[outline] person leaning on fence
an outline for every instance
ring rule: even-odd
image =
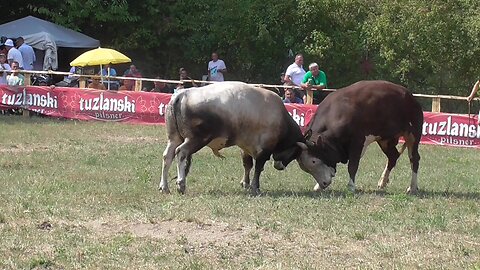
[[[179,69],[180,81],[183,81],[183,84],[178,84],[176,89],[182,89],[187,88],[198,87],[198,86],[191,77],[188,76],[188,73],[186,69],[182,67],[182,68]]]
[[[24,85],[24,77],[23,75],[19,73],[20,67],[18,62],[17,61],[13,61],[11,66],[12,72],[11,74],[7,75],[6,80],[8,85],[15,86],[20,86]]]
[[[474,85],[470,94],[467,98],[467,101],[470,103],[473,99],[477,93],[479,89],[480,85],[480,80],[477,80],[477,81]],[[478,119],[478,124],[480,124],[480,112],[479,110]]]
[[[327,87],[327,81],[325,73],[319,69],[319,65],[316,63],[311,63],[309,66],[309,71],[305,74],[301,84],[302,89],[306,91],[309,90],[313,90],[313,103],[316,104],[320,103],[326,95],[322,95],[321,91]],[[305,102],[306,97],[305,95],[304,100]]]

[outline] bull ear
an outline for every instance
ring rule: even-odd
[[[308,150],[308,147],[305,143],[301,142],[297,142],[297,145],[303,150]]]
[[[310,128],[309,131],[308,129],[304,135],[305,140],[307,140],[308,141],[312,135],[312,131]]]

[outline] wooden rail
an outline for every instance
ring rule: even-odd
[[[135,77],[113,76],[87,75],[74,74],[69,72],[50,71],[30,71],[20,70],[19,72],[24,74],[25,78],[25,85],[31,85],[31,76],[37,74],[59,75],[68,76],[70,75],[79,78],[79,88],[86,88],[88,79],[93,78],[97,78],[104,79],[108,81],[112,80],[134,80],[135,84],[134,91],[142,91],[142,81],[154,82],[157,81],[172,84],[183,84],[187,82],[192,82],[200,84],[210,84],[216,82],[197,80],[168,80],[162,79],[140,78]],[[467,97],[446,95],[413,94],[415,97],[426,98],[430,98],[432,101],[432,112],[441,112],[441,99],[458,100],[462,100],[467,101]],[[264,88],[279,88],[302,89],[297,86],[262,84],[249,84],[251,85]],[[307,90],[306,93],[307,97],[306,100],[306,104],[313,104],[313,91],[328,91],[333,92],[337,89],[324,89],[322,90]],[[480,100],[480,98],[474,98],[474,100]]]

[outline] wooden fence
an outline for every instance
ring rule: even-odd
[[[157,81],[172,84],[183,84],[187,82],[192,82],[200,84],[208,84],[216,82],[197,80],[169,80],[161,79],[139,78],[135,77],[113,76],[87,75],[80,75],[67,72],[51,71],[28,71],[20,70],[19,72],[25,76],[25,85],[31,85],[31,77],[36,74],[60,75],[65,76],[74,76],[79,78],[79,88],[86,88],[88,80],[94,78],[98,78],[109,81],[112,80],[135,80],[134,91],[142,91],[144,81],[151,82]],[[467,97],[446,95],[412,94],[416,97],[432,99],[431,100],[432,107],[431,112],[441,112],[441,103],[442,99],[451,100],[462,100],[467,102]],[[296,86],[261,84],[249,84],[256,86],[266,88],[273,88],[277,89],[282,88],[284,89],[289,88],[293,89],[294,88],[301,89]],[[306,104],[312,104],[313,100],[313,90],[308,90],[307,95]],[[336,89],[324,89],[323,91],[336,91]],[[480,100],[480,98],[475,98],[475,100]]]

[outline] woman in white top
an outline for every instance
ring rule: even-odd
[[[11,69],[10,65],[7,63],[6,62],[7,59],[5,54],[0,54],[0,84],[7,84],[6,78],[8,74],[6,73],[9,73],[5,71],[10,71]]]

